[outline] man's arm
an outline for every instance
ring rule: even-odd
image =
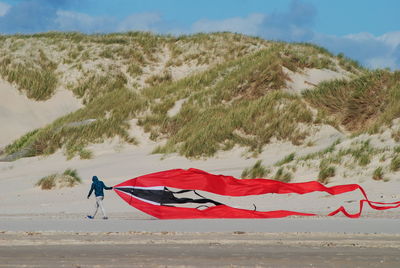
[[[91,188],[88,194],[87,199],[88,197],[88,200],[91,195],[94,189],[94,185],[92,182]]]
[[[114,188],[112,187],[107,187],[103,182],[103,188],[106,190],[111,190]]]

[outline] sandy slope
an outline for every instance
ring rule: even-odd
[[[294,92],[299,93],[307,89],[313,88],[320,83],[324,81],[328,81],[336,79],[342,79],[348,77],[348,73],[344,70],[341,69],[337,71],[333,71],[328,69],[305,68],[302,72],[293,72],[288,69],[283,67],[284,72],[288,75],[289,79],[290,79],[287,84],[287,90],[290,92]]]
[[[82,107],[79,100],[74,97],[71,91],[59,89],[51,99],[39,102],[29,99],[10,84],[1,79],[0,80],[0,124],[2,127],[0,134],[0,148],[8,144],[22,135],[29,131],[42,127],[58,118]]]

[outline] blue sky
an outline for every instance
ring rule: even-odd
[[[325,47],[334,53],[342,52],[366,66],[373,68],[383,68],[400,69],[400,0],[394,0],[139,0],[0,0],[0,33],[6,34],[21,33],[31,33],[51,31],[79,31],[87,33],[101,33],[131,31],[149,31],[165,34],[190,34],[198,32],[231,31],[261,37],[265,39],[295,42],[311,42]]]

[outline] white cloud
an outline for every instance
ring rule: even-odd
[[[0,17],[4,16],[8,12],[11,7],[11,6],[5,3],[1,2],[0,3]]]
[[[349,57],[357,60],[366,66],[372,68],[384,68],[388,67],[392,69],[400,69],[400,56],[397,51],[400,44],[400,32],[390,32],[379,36],[375,36],[369,33],[361,33],[348,35],[340,37],[341,36],[331,36],[318,34],[316,38],[310,41],[315,42],[327,48],[336,53],[342,52]]]
[[[399,44],[400,46],[400,31],[396,31],[398,32],[391,32],[384,34],[383,35],[378,37],[377,39],[384,42],[394,48],[396,48]]]
[[[343,37],[346,38],[359,41],[365,41],[367,42],[372,41],[381,42],[393,48],[400,44],[400,32],[389,32],[384,34],[380,36],[375,36],[370,33],[365,32],[361,33],[355,34],[350,34]]]
[[[226,20],[202,20],[195,22],[192,26],[192,32],[209,32],[224,31],[228,31],[246,34],[251,35],[256,35],[259,33],[260,27],[264,20],[267,15],[261,14],[251,14],[244,18],[239,17],[224,19]]]
[[[376,39],[373,35],[367,32],[360,32],[362,33],[350,34],[344,36],[342,37],[346,38],[359,41],[364,41],[374,39]]]
[[[162,23],[162,19],[159,13],[141,13],[139,14],[133,14],[127,17],[121,22],[118,25],[116,30],[119,31],[157,31],[157,27]]]

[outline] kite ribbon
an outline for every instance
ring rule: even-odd
[[[317,214],[284,210],[264,211],[256,211],[231,207],[223,204],[207,208],[202,210],[194,208],[167,206],[148,202],[134,197],[121,190],[125,187],[134,187],[144,189],[148,189],[152,187],[168,187],[186,190],[199,190],[225,196],[244,196],[268,194],[286,194],[290,193],[303,194],[315,192],[325,192],[331,195],[337,195],[354,191],[360,190],[365,199],[359,200],[359,212],[351,214],[342,206],[327,215],[332,216],[341,212],[346,216],[352,218],[356,218],[360,217],[365,203],[375,210],[384,210],[400,207],[400,201],[396,202],[388,203],[370,201],[367,196],[363,188],[357,184],[340,185],[328,187],[316,181],[296,183],[288,183],[267,179],[239,179],[229,176],[211,174],[197,169],[175,169],[144,175],[124,182],[115,186],[114,189],[119,196],[132,206],[159,219],[178,219],[201,218],[279,218],[293,215],[304,216],[317,216]]]

